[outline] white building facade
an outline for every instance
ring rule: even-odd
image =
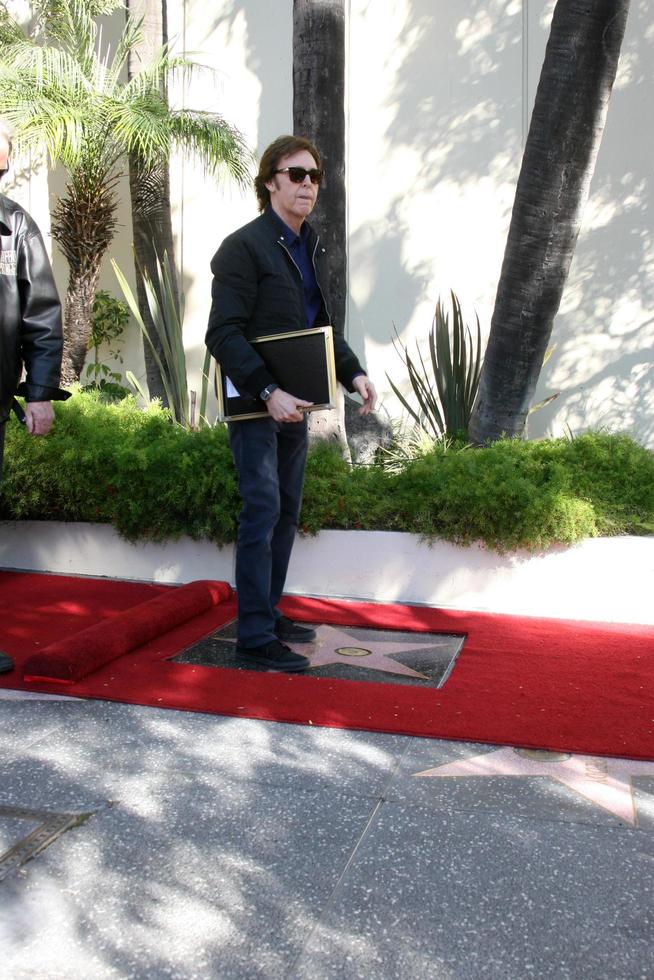
[[[347,336],[380,389],[383,413],[401,415],[385,374],[408,391],[408,381],[391,341],[395,327],[408,346],[427,337],[436,300],[456,291],[471,325],[477,311],[485,336],[488,331],[524,145],[554,4],[553,0],[346,0],[346,118],[348,281]],[[571,271],[552,337],[556,350],[542,372],[536,400],[559,391],[557,400],[530,417],[530,437],[581,432],[590,427],[625,432],[654,449],[654,131],[651,106],[654,102],[654,24],[647,0],[633,0],[604,137]],[[168,0],[169,31],[178,49],[218,70],[218,76],[199,75],[189,90],[170,94],[188,107],[217,110],[241,129],[257,153],[279,134],[292,131],[292,0]],[[210,303],[210,259],[224,236],[256,215],[255,194],[209,178],[194,163],[176,158],[171,173],[177,257],[185,303],[185,335],[191,387],[199,391],[204,334]],[[62,186],[56,174],[47,180],[25,173],[7,193],[24,201],[47,232],[47,204]],[[131,267],[131,229],[126,182],[119,235],[105,264],[101,286],[120,296],[108,259],[113,256],[126,271]],[[134,328],[123,348],[124,366],[143,374],[140,336]],[[54,246],[53,255],[60,290],[65,291],[66,265]]]

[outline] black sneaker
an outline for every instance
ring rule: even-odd
[[[316,630],[310,627],[306,627],[294,622],[285,616],[281,616],[276,620],[275,627],[275,632],[280,641],[287,643],[306,643],[313,642],[316,638]]]
[[[266,644],[252,648],[245,647],[238,643],[236,647],[236,659],[241,662],[264,666],[274,670],[290,672],[300,672],[311,666],[308,658],[296,653],[283,643],[277,640],[273,640]]]
[[[0,674],[9,672],[14,669],[14,663],[12,659],[7,654],[0,652]]]

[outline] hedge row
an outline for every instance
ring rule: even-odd
[[[327,528],[407,531],[464,545],[478,540],[497,550],[541,549],[555,542],[570,543],[593,535],[654,534],[654,455],[626,436],[592,433],[577,438],[535,441],[504,440],[484,449],[444,446],[393,475],[379,466],[350,468],[332,445],[318,444],[310,452],[300,530],[312,534]],[[93,393],[80,393],[58,406],[55,431],[47,439],[33,439],[14,421],[8,425],[0,514],[5,519],[111,522],[126,539],[166,540],[186,535],[223,544],[234,540],[239,506],[236,479],[224,426],[189,432],[171,424],[165,411],[156,406],[141,411],[130,398],[117,404],[105,404]]]

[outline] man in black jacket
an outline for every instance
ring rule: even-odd
[[[25,421],[27,431],[34,436],[46,435],[52,427],[54,416],[51,401],[66,399],[69,393],[59,390],[62,349],[61,308],[47,254],[39,230],[29,215],[16,203],[0,194],[0,472],[1,476],[6,424],[16,392],[26,398]],[[0,180],[7,174],[11,147],[11,130],[6,122],[0,118]],[[13,669],[13,661],[5,654],[0,653],[0,673]],[[19,384],[23,366],[26,372],[25,380]]]
[[[311,643],[316,631],[293,622],[280,614],[277,606],[283,590],[300,511],[307,447],[307,402],[282,389],[249,341],[258,337],[330,324],[326,285],[326,254],[318,236],[305,220],[314,208],[323,174],[317,147],[303,137],[281,136],[263,152],[255,185],[261,215],[225,239],[212,260],[212,305],[205,342],[236,390],[259,399],[269,416],[229,423],[230,442],[239,480],[242,502],[236,552],[236,582],[238,601],[237,657],[242,661],[287,671],[302,671],[310,661],[289,648],[286,643]],[[376,391],[344,337],[342,324],[332,324],[337,379],[350,391],[361,395],[363,415],[374,410]]]

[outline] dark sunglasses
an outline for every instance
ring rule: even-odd
[[[303,182],[308,174],[312,184],[320,185],[324,177],[324,170],[315,168],[308,170],[302,167],[287,167],[280,169],[274,170],[272,174],[287,173],[291,182],[299,184]]]

